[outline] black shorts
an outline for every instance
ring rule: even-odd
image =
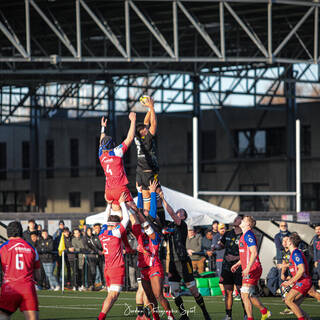
[[[242,269],[240,268],[237,269],[236,272],[232,273],[230,269],[227,269],[223,268],[221,274],[220,279],[220,283],[224,284],[225,285],[232,285],[241,286],[242,284]]]
[[[168,278],[169,282],[180,282],[182,278],[183,279],[185,283],[191,282],[194,281],[193,271],[192,264],[190,259],[189,259],[185,261],[170,261],[169,264],[169,276]]]
[[[145,190],[149,190],[149,188],[150,182],[157,181],[160,187],[160,183],[158,173],[150,172],[145,172],[138,170],[136,172],[136,181],[140,187],[141,185],[142,187],[142,189]]]

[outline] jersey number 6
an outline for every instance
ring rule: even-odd
[[[23,257],[23,254],[16,254],[16,269],[19,270],[23,270],[24,266],[24,262],[18,259]]]

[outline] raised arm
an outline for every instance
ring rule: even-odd
[[[124,191],[120,196],[119,201],[122,212],[122,219],[121,224],[122,224],[124,228],[126,228],[129,222],[129,213],[125,203],[126,200],[126,196]]]
[[[162,190],[159,194],[162,201],[162,203],[164,207],[167,211],[173,220],[175,224],[180,225],[182,220],[180,219],[173,209],[167,202],[164,198],[164,195]]]
[[[157,134],[156,133],[157,127],[157,121],[156,114],[154,108],[154,100],[150,97],[145,97],[141,102],[142,104],[148,108],[149,108],[149,110],[144,120],[144,124],[148,124],[150,121],[150,125],[149,132],[153,135]]]
[[[128,133],[126,139],[125,138],[124,142],[128,148],[130,146],[135,136],[136,120],[136,113],[132,112],[130,112],[129,117],[130,121],[130,125]]]
[[[150,206],[149,215],[154,219],[156,219],[157,213],[157,204],[156,193],[156,189],[158,185],[158,182],[155,180],[152,181],[154,182],[150,182],[149,189],[151,196]]]
[[[100,143],[101,145],[101,140],[106,136],[105,131],[106,133],[107,123],[107,118],[106,120],[103,116],[101,119],[101,132],[100,139]]]
[[[103,218],[106,224],[111,213],[112,201],[110,202],[108,202],[106,209],[104,213],[104,218]]]

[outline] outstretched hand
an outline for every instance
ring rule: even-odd
[[[101,119],[101,126],[103,127],[107,127],[107,123],[108,119],[106,117],[106,120],[103,116]]]
[[[154,106],[154,101],[151,97],[147,96],[144,96],[140,98],[140,103],[144,106],[148,108],[153,108]]]
[[[149,191],[151,192],[155,192],[157,188],[158,184],[159,183],[155,180],[151,181],[153,182],[150,181],[149,187]]]
[[[136,121],[136,113],[134,112],[130,112],[129,115],[129,120],[132,121]]]
[[[126,192],[123,192],[120,196],[118,201],[120,202],[118,203],[124,203],[125,202],[127,197]]]

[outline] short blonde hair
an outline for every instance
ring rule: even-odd
[[[256,223],[256,220],[251,216],[244,216],[244,220],[246,217],[249,223],[250,228],[251,228],[255,227]]]

